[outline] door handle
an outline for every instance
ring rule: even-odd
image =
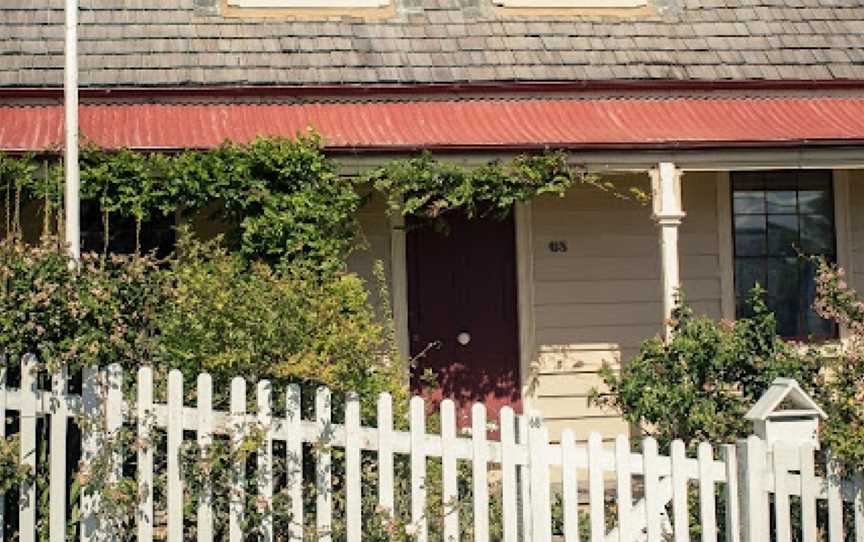
[[[462,346],[467,346],[471,342],[472,338],[470,333],[466,331],[462,331],[457,335],[456,339],[458,343]]]

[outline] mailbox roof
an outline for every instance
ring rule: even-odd
[[[797,414],[814,414],[826,420],[827,415],[809,395],[802,389],[796,380],[787,378],[777,378],[745,416],[748,420],[766,420],[781,412],[777,410],[782,403],[787,400],[793,403]]]

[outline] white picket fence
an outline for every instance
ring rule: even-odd
[[[756,436],[735,445],[721,445],[718,460],[710,443],[699,444],[697,458],[686,457],[684,442],[674,441],[669,456],[660,455],[654,439],[644,439],[641,452],[632,451],[627,436],[618,436],[611,448],[596,434],[578,445],[570,431],[563,432],[560,443],[552,443],[540,415],[518,416],[508,407],[500,412],[498,440],[488,440],[485,406],[473,405],[470,438],[457,429],[454,402],[445,399],[440,406],[441,433],[426,432],[426,405],[417,396],[410,402],[410,430],[395,431],[391,398],[384,393],[377,402],[377,427],[362,427],[360,399],[350,393],[345,401],[344,423],[332,423],[330,391],[317,389],[312,420],[302,418],[301,391],[296,385],[285,389],[285,412],[273,413],[273,387],[266,381],[256,385],[256,412],[247,412],[247,383],[235,377],[230,388],[230,411],[213,410],[212,379],[204,373],[197,378],[197,406],[184,406],[183,376],[175,370],[168,375],[166,404],[155,403],[153,375],[148,367],[137,371],[137,404],[125,404],[121,391],[124,375],[117,365],[102,373],[85,371],[81,396],[67,393],[65,378],[55,377],[50,391],[38,389],[33,356],[24,357],[20,388],[7,390],[5,374],[0,374],[0,420],[13,413],[20,419],[21,460],[50,478],[48,528],[51,542],[65,541],[67,518],[66,440],[71,418],[81,416],[104,420],[106,435],[127,423],[137,423],[138,438],[145,440],[155,429],[167,433],[167,489],[163,506],[167,513],[166,539],[171,542],[184,541],[184,489],[179,452],[186,432],[194,432],[199,444],[207,446],[218,434],[230,434],[239,445],[244,427],[254,423],[265,431],[258,454],[257,494],[269,503],[273,500],[273,443],[281,441],[287,457],[302,458],[304,442],[314,444],[316,500],[313,514],[319,540],[330,541],[334,518],[332,469],[334,448],[344,448],[344,517],[348,542],[361,541],[364,521],[360,497],[374,490],[381,509],[394,510],[394,459],[400,455],[410,456],[410,519],[418,541],[428,540],[427,457],[440,458],[444,540],[463,540],[459,515],[452,508],[458,500],[458,461],[472,464],[474,541],[490,541],[490,490],[500,491],[503,540],[549,542],[556,536],[575,542],[586,528],[590,542],[690,541],[689,497],[696,491],[702,542],[717,541],[722,528],[728,542],[790,541],[796,528],[805,542],[815,541],[827,530],[829,542],[864,542],[864,493],[860,476],[842,479],[817,475],[813,448],[767,450]],[[136,472],[139,488],[137,540],[154,540],[154,448],[143,445],[137,452]],[[0,533],[0,540],[36,541],[37,499],[35,484],[22,488],[17,533]],[[244,541],[244,465],[234,465],[228,520],[230,542]],[[196,540],[213,541],[215,517],[206,479],[197,512]],[[97,496],[82,498],[81,541],[102,539],[97,512],[102,503]],[[288,477],[292,517],[304,518],[302,472],[298,466]],[[36,462],[37,421],[40,417],[50,423],[50,457],[46,465]],[[303,541],[302,520],[287,533],[275,533],[270,519],[264,518],[259,539]],[[376,452],[377,488],[364,487],[361,474],[362,451]],[[560,495],[563,512],[563,531],[553,536],[552,495]],[[84,459],[97,453],[101,436],[93,430],[81,438]],[[827,501],[827,527],[820,518],[818,501]],[[853,514],[853,533],[845,533],[844,514]],[[110,476],[122,476],[118,459]],[[723,507],[718,507],[718,495],[725,495]]]

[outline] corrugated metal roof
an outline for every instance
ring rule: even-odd
[[[81,137],[106,148],[169,149],[213,147],[226,140],[245,142],[259,135],[292,136],[311,127],[322,134],[329,149],[385,150],[494,148],[689,147],[760,145],[796,145],[864,143],[864,97],[833,97],[811,98],[776,97],[755,99],[727,98],[677,98],[476,100],[282,104],[215,103],[205,104],[94,104],[81,106]],[[0,149],[20,151],[59,148],[62,141],[63,114],[61,105],[42,106],[0,105]]]

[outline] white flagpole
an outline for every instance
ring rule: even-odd
[[[78,139],[79,131],[78,62],[78,40],[77,36],[78,16],[78,0],[65,0],[65,57],[64,84],[65,106],[65,208],[65,235],[71,256],[76,261],[80,259],[80,201],[79,148]]]

